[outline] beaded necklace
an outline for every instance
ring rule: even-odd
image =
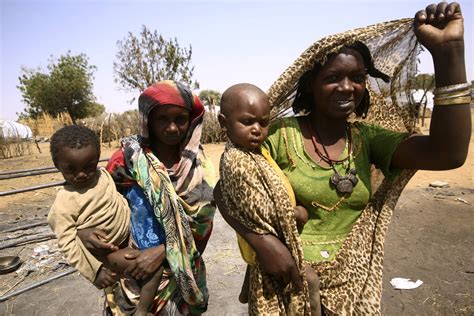
[[[317,130],[312,128],[308,118],[305,122],[306,122],[308,128],[311,133],[311,139],[316,152],[322,160],[329,164],[331,168],[334,172],[330,179],[331,184],[335,186],[337,192],[343,195],[347,194],[351,194],[358,181],[356,168],[351,168],[352,144],[352,140],[350,127],[346,126],[346,144],[348,147],[348,156],[340,160],[334,160],[330,158],[326,148],[323,143],[322,139]],[[346,174],[343,176],[338,173],[335,167],[336,164],[343,164],[347,159],[347,163]],[[317,144],[316,135],[320,141],[321,147],[323,148],[324,154],[318,149]]]

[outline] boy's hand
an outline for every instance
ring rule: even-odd
[[[113,284],[118,281],[119,277],[114,271],[110,270],[103,266],[102,266],[97,274],[95,281],[93,283],[98,289],[102,289],[112,285]]]
[[[125,274],[129,275],[137,280],[142,280],[146,279],[150,276],[157,271],[157,270],[163,263],[166,257],[166,253],[164,245],[159,245],[161,246],[145,249],[141,251],[137,250],[133,250],[126,254],[125,258],[129,260],[135,260],[129,264],[131,265],[125,270]]]
[[[78,230],[77,233],[82,242],[87,249],[92,252],[95,250],[102,250],[107,249],[105,250],[115,251],[119,249],[118,247],[112,244],[104,242],[103,240],[106,240],[107,236],[105,232],[94,228],[80,230]]]

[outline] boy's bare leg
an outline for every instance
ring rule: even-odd
[[[151,306],[154,301],[155,295],[160,284],[161,279],[163,271],[163,266],[161,266],[150,279],[149,279],[143,284],[141,289],[139,302],[137,306],[137,309],[135,313],[136,316],[146,316],[148,313]]]
[[[244,304],[248,303],[249,294],[250,282],[250,267],[247,265],[246,271],[243,284],[242,285],[241,291],[239,295],[239,303],[240,301],[243,305]]]
[[[306,276],[309,288],[310,303],[311,313],[312,316],[321,316],[321,312],[320,289],[320,285],[319,278],[315,270],[310,266],[306,263]]]

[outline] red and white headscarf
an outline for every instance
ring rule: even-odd
[[[143,91],[138,100],[139,106],[139,111],[141,127],[141,136],[145,138],[149,138],[148,131],[148,118],[152,110],[158,106],[165,105],[173,105],[183,107],[191,111],[191,125],[195,121],[203,116],[205,111],[204,107],[198,96],[192,93],[190,89],[181,83],[170,80],[166,80],[155,83]]]
[[[190,110],[190,125],[187,133],[180,146],[182,151],[180,162],[173,170],[169,170],[170,177],[177,180],[174,184],[176,191],[180,196],[185,195],[194,187],[191,182],[201,183],[202,175],[196,173],[200,172],[199,168],[196,169],[195,161],[200,150],[200,142],[202,131],[202,124],[205,108],[197,95],[193,94],[189,88],[181,83],[170,80],[164,80],[156,83],[146,89],[140,96],[138,101],[139,105],[139,113],[141,128],[140,134],[145,141],[149,141],[149,134],[148,119],[153,109],[160,106],[167,105],[173,105],[182,107]]]

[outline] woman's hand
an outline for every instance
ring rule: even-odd
[[[261,235],[262,242],[258,244],[258,248],[255,248],[257,259],[264,271],[274,277],[276,281],[285,286],[291,282],[295,291],[300,291],[302,288],[302,283],[298,269],[295,262],[288,249],[278,238],[270,234],[265,235]]]
[[[294,207],[294,210],[297,227],[299,233],[301,233],[305,224],[307,223],[309,219],[309,215],[307,209],[300,205],[298,205]]]
[[[110,286],[116,282],[118,281],[119,277],[115,272],[103,266],[102,266],[97,274],[95,281],[93,283],[98,289],[102,289]]]
[[[425,10],[421,10],[416,13],[414,26],[417,37],[422,44],[434,55],[442,54],[447,50],[451,49],[450,45],[461,46],[463,47],[463,35],[464,31],[463,26],[463,19],[460,7],[458,3],[450,3],[442,2],[437,5],[435,4],[428,5]]]
[[[119,249],[118,247],[112,244],[104,242],[107,236],[105,232],[94,228],[89,228],[91,229],[86,229],[78,230],[77,233],[82,242],[87,249],[92,252],[103,250],[115,251]]]
[[[222,199],[222,193],[218,182],[214,189],[214,197],[219,210],[225,220],[235,231],[241,235],[256,252],[257,259],[264,271],[274,277],[277,281],[284,285],[291,282],[294,288],[298,291],[302,289],[302,282],[299,275],[298,269],[294,260],[286,246],[276,237],[270,234],[262,235],[255,233],[247,228],[228,214]]]
[[[135,260],[129,264],[131,265],[125,270],[125,274],[129,275],[137,280],[147,279],[152,274],[162,265],[166,257],[166,253],[164,244],[159,246],[146,249],[140,251],[138,250],[134,250],[125,255],[125,258],[129,260]]]

